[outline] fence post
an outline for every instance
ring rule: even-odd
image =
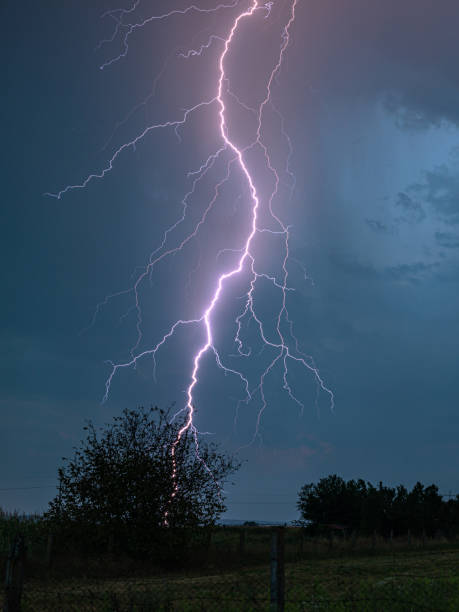
[[[271,580],[270,586],[271,604],[270,608],[271,612],[284,612],[285,588],[284,548],[284,527],[278,527],[272,531],[271,554]]]
[[[3,612],[20,612],[20,604],[22,592],[25,554],[25,548],[23,536],[18,534],[15,538],[13,543],[7,560],[5,586],[5,598]]]

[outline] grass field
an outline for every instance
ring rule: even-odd
[[[285,610],[319,611],[413,611],[424,610],[457,612],[459,608],[459,546],[437,544],[430,548],[404,549],[401,544],[371,552],[361,546],[352,551],[343,547],[321,552],[316,542],[316,556],[307,550],[301,555],[288,554],[285,569]],[[92,611],[96,612],[164,610],[185,612],[215,610],[221,612],[269,610],[269,585],[270,575],[269,560],[265,556],[266,562],[247,563],[227,569],[210,562],[206,568],[159,575],[94,581],[89,579],[68,580],[26,581],[23,598],[23,610],[38,612],[43,611]]]

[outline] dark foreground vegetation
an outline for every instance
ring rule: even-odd
[[[58,470],[59,489],[44,515],[28,517],[0,513],[0,570],[6,578],[4,590],[0,591],[0,605],[5,612],[32,611],[77,612],[206,611],[296,610],[377,611],[459,610],[459,497],[443,499],[435,485],[427,486],[417,483],[410,491],[402,486],[393,488],[357,480],[346,481],[335,474],[301,488],[297,505],[302,517],[296,526],[281,528],[262,527],[249,523],[243,527],[219,527],[218,520],[225,509],[222,486],[240,466],[235,458],[221,452],[216,445],[200,442],[198,453],[194,432],[185,426],[184,418],[173,419],[166,411],[141,409],[126,411],[100,430],[88,423],[83,440]]]
[[[199,611],[302,610],[407,611],[411,610],[454,611],[459,610],[459,541],[454,539],[407,536],[388,538],[374,534],[369,537],[332,531],[326,536],[312,535],[300,527],[285,527],[284,607],[270,607],[272,573],[270,563],[273,529],[269,527],[215,527],[211,530],[194,529],[183,540],[194,543],[188,550],[176,549],[177,564],[164,564],[162,554],[156,558],[152,548],[150,558],[136,559],[111,549],[112,543],[106,541],[106,549],[78,550],[55,533],[51,539],[42,518],[20,521],[18,517],[3,517],[1,524],[2,571],[5,571],[8,537],[19,526],[24,534],[27,548],[20,610],[28,611],[92,611],[97,612],[128,611]]]

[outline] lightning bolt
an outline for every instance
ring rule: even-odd
[[[286,131],[284,118],[273,100],[273,88],[278,81],[296,15],[298,0],[290,0],[288,18],[281,31],[279,51],[266,83],[266,92],[258,108],[252,108],[232,92],[225,66],[237,33],[243,24],[262,11],[267,20],[270,16],[275,2],[261,3],[257,0],[237,0],[208,9],[193,5],[130,23],[126,20],[134,15],[141,0],[137,0],[130,8],[110,11],[104,15],[112,18],[116,24],[112,36],[101,42],[100,46],[111,43],[121,35],[122,51],[101,65],[104,70],[128,55],[130,37],[150,23],[195,13],[214,13],[228,11],[235,13],[225,35],[213,34],[195,48],[176,53],[182,62],[219,48],[214,95],[185,109],[181,116],[149,125],[136,136],[116,149],[102,170],[88,175],[83,181],[49,195],[60,199],[70,191],[86,188],[91,181],[104,178],[111,171],[120,156],[156,130],[173,128],[180,140],[180,130],[193,114],[215,107],[220,146],[194,170],[187,174],[192,186],[181,201],[182,212],[176,221],[165,230],[161,241],[131,287],[108,296],[97,307],[91,324],[108,301],[122,295],[131,295],[136,316],[137,336],[128,360],[119,363],[109,362],[111,370],[106,381],[103,401],[107,400],[114,377],[122,370],[135,367],[140,359],[151,357],[156,368],[156,355],[179,329],[188,326],[198,326],[204,331],[204,340],[191,357],[191,366],[185,404],[177,414],[185,414],[184,421],[171,448],[173,489],[171,503],[178,491],[176,448],[187,431],[193,434],[199,457],[198,434],[194,421],[196,387],[200,381],[203,355],[212,353],[218,368],[240,380],[245,396],[237,403],[236,416],[242,403],[249,404],[257,393],[262,401],[257,416],[252,442],[259,436],[262,419],[268,404],[265,388],[265,380],[279,368],[281,384],[288,397],[303,412],[305,404],[297,397],[289,381],[289,364],[298,364],[314,377],[318,393],[323,392],[329,397],[330,407],[334,408],[334,395],[325,383],[312,357],[302,352],[294,330],[293,318],[289,315],[287,294],[294,289],[289,286],[289,263],[291,259],[306,272],[302,264],[290,257],[290,227],[275,206],[281,184],[286,181],[292,197],[296,179],[289,166],[293,150],[291,141]],[[248,194],[249,221],[242,244],[230,249],[222,249],[217,257],[228,251],[238,255],[235,263],[216,277],[213,293],[199,315],[176,320],[154,347],[139,351],[143,324],[139,289],[144,281],[150,278],[161,261],[184,250],[197,236],[217,202],[223,186],[236,171],[241,176]],[[244,371],[226,364],[214,342],[214,316],[217,305],[221,303],[230,278],[249,278],[242,309],[234,321],[236,357],[245,360],[252,356],[252,348],[244,346],[244,325],[254,324],[264,348],[271,352],[270,361],[254,386]],[[214,185],[213,194],[198,220],[184,238],[171,244],[175,232],[186,221],[190,202],[200,182],[214,170],[222,158],[226,158],[226,171]],[[238,146],[230,135],[227,116],[227,98],[249,113],[256,123],[255,138],[245,147]],[[282,242],[279,279],[276,274],[262,271],[254,250],[256,238],[265,234],[277,235]],[[280,307],[275,318],[275,334],[266,332],[266,324],[256,310],[255,295],[260,281],[270,283],[280,294]],[[284,169],[279,169],[273,161],[270,149],[264,138],[264,127],[268,110],[277,118],[280,133],[288,152]],[[260,197],[256,178],[248,160],[249,154],[261,154],[273,185],[268,197]],[[261,223],[261,210],[270,219],[271,227]],[[165,525],[168,519],[168,510],[165,514]]]

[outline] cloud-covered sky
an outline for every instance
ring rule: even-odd
[[[291,168],[296,177],[295,192],[281,204],[291,226],[291,282],[297,290],[287,295],[301,349],[312,355],[337,402],[333,413],[323,393],[316,404],[315,382],[300,369],[291,369],[292,381],[306,407],[301,412],[282,390],[282,381],[274,377],[267,386],[269,405],[262,418],[262,440],[239,452],[246,461],[229,493],[229,518],[294,520],[298,487],[330,473],[390,483],[436,482],[443,493],[458,492],[459,420],[459,81],[457,72],[459,7],[454,0],[388,0],[382,3],[359,0],[301,1],[274,97],[292,141]],[[144,263],[180,210],[180,201],[190,185],[185,175],[214,147],[217,138],[203,113],[183,129],[181,145],[172,131],[154,133],[118,159],[110,175],[60,200],[42,197],[103,167],[115,148],[151,123],[172,115],[212,91],[213,54],[179,63],[176,51],[198,47],[213,32],[224,33],[228,17],[174,19],[165,26],[154,25],[134,39],[128,57],[108,69],[98,69],[117,47],[95,50],[99,41],[110,36],[110,21],[100,19],[110,2],[8,2],[0,10],[9,28],[4,40],[3,240],[4,297],[2,307],[0,506],[28,511],[43,508],[53,491],[58,463],[81,437],[85,418],[104,423],[126,406],[183,403],[190,357],[187,347],[198,341],[196,335],[182,336],[161,354],[155,383],[150,362],[117,378],[108,402],[100,404],[108,371],[105,359],[125,359],[133,338],[133,319],[119,317],[131,307],[122,297],[104,307],[88,331],[96,305],[108,295],[129,287],[133,271]],[[222,194],[223,211],[210,220],[209,231],[185,255],[159,270],[145,296],[145,338],[156,338],[174,318],[197,311],[220,264],[213,254],[236,237],[246,194],[229,189]],[[217,372],[209,357],[199,395],[199,425],[231,450],[249,442],[259,406],[256,402],[234,418],[240,387]],[[285,21],[289,2],[275,2],[271,17],[246,32],[231,60],[231,86],[247,104],[256,104],[278,41],[272,34]],[[117,122],[152,92],[156,75],[162,74],[155,95],[114,132]],[[234,138],[245,139],[248,123],[234,114]],[[229,310],[218,313],[222,342],[226,342]],[[269,316],[270,298],[266,291],[258,307]],[[137,16],[147,17],[153,8],[145,1]],[[204,184],[198,198],[208,198],[210,187]],[[287,151],[278,138],[280,160]],[[154,3],[157,12],[171,3]],[[259,362],[248,367],[255,376]]]

